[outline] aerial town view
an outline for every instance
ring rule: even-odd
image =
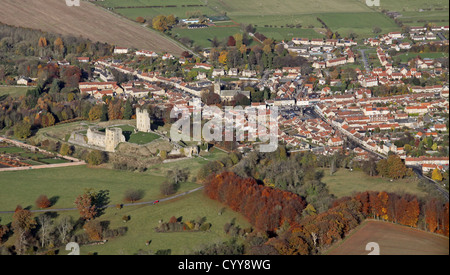
[[[180,270],[271,270],[270,256],[278,255],[449,255],[449,4],[447,0],[123,0],[0,0],[0,255],[158,255],[184,257],[174,268]],[[258,256],[252,260],[209,262],[188,261],[189,256],[214,256]]]

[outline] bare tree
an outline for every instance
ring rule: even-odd
[[[182,169],[176,168],[172,170],[169,170],[167,174],[167,178],[176,185],[177,185],[180,183],[185,182],[188,180],[189,176],[189,170],[186,168]]]
[[[141,190],[130,189],[126,191],[124,197],[124,201],[128,202],[132,202],[133,203],[140,200],[144,197],[144,192],[145,191]]]
[[[59,237],[62,243],[65,244],[67,239],[68,239],[69,234],[72,232],[74,225],[72,218],[69,216],[64,216],[58,224],[56,228],[59,233]]]
[[[41,214],[38,218],[38,223],[40,226],[39,232],[39,236],[41,241],[41,247],[45,247],[46,245],[49,241],[50,236],[54,230],[53,223],[51,219],[51,217],[46,214]]]

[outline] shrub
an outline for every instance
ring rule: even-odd
[[[203,223],[200,228],[201,231],[206,231],[210,230],[211,226],[211,223]]]
[[[145,191],[141,190],[130,189],[126,191],[124,197],[124,201],[133,203],[140,200],[144,197],[144,192]]]
[[[60,154],[64,156],[68,156],[72,155],[73,151],[73,148],[67,144],[65,142],[63,145],[62,143],[60,150]]]
[[[105,160],[105,156],[104,156],[103,152],[102,152],[98,150],[92,150],[87,156],[87,157],[86,161],[91,165],[98,165],[102,164]]]
[[[186,229],[187,230],[193,230],[194,228],[194,223],[193,223],[189,221],[185,223]]]
[[[176,193],[176,184],[168,182],[165,182],[161,184],[160,188],[161,194],[166,196],[171,195]]]
[[[86,233],[91,241],[98,241],[102,240],[103,236],[102,233],[103,229],[101,224],[100,222],[95,220],[90,220],[92,221],[88,221],[83,227],[84,230],[85,228]]]
[[[36,201],[36,206],[41,209],[43,209],[47,208],[51,206],[51,202],[46,195],[40,195]]]

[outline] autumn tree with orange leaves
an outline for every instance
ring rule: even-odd
[[[449,203],[445,204],[434,198],[424,204],[414,195],[372,191],[361,192],[349,197],[343,197],[335,200],[330,208],[324,212],[306,211],[307,202],[301,197],[293,193],[260,184],[253,178],[242,178],[231,172],[226,171],[216,175],[211,175],[205,182],[205,194],[209,197],[225,204],[233,210],[241,213],[256,228],[256,232],[267,233],[269,237],[264,242],[260,239],[258,245],[249,247],[248,251],[256,253],[263,253],[289,255],[302,255],[319,253],[323,249],[344,238],[367,218],[374,218],[416,228],[424,222],[429,231],[448,236],[449,232]],[[255,234],[250,238],[257,238]]]
[[[43,209],[47,208],[51,206],[51,202],[46,195],[40,195],[36,201],[36,206],[42,209]]]
[[[224,172],[220,174],[213,176],[205,183],[205,193],[212,199],[217,200],[229,206],[230,208],[243,214],[258,230],[266,232],[273,232],[285,222],[292,224],[301,217],[302,212],[306,205],[305,201],[299,196],[290,192],[278,190],[260,185],[252,178],[242,178],[231,172]]]
[[[97,214],[97,210],[95,205],[93,201],[93,197],[89,192],[85,192],[85,193],[77,197],[75,201],[75,204],[80,213],[80,217],[85,220],[91,220],[95,218]]]
[[[430,232],[441,234],[449,237],[449,203],[444,204],[436,199],[434,198],[425,204],[425,208],[424,212],[425,220],[427,228]]]

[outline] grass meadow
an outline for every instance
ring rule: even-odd
[[[238,33],[242,33],[242,30],[238,27],[208,27],[210,28],[198,29],[189,29],[175,28],[171,32],[179,37],[187,37],[194,41],[194,44],[207,48],[211,47],[211,42],[216,36],[219,41],[222,41],[226,39],[230,36],[232,36]]]
[[[25,87],[13,86],[0,86],[0,97],[8,95],[14,97],[16,97],[25,96],[30,87],[23,86]]]
[[[395,61],[397,59],[401,61],[399,62],[405,63],[412,59],[417,58],[415,57],[420,56],[422,58],[429,58],[434,59],[444,57],[448,58],[450,54],[442,52],[430,53],[421,53],[413,52],[409,52],[407,53],[403,53],[392,57]]]
[[[127,235],[108,241],[106,245],[96,246],[81,246],[81,254],[134,254],[141,250],[153,253],[159,250],[168,250],[172,254],[183,254],[190,253],[202,245],[225,241],[231,238],[223,232],[224,223],[233,221],[242,228],[250,227],[247,221],[237,213],[227,209],[223,215],[218,216],[219,211],[224,208],[221,204],[206,197],[201,190],[194,193],[170,201],[162,202],[156,205],[137,206],[127,206],[121,209],[109,208],[97,219],[109,222],[109,228],[128,227]],[[197,173],[201,166],[211,160],[219,159],[226,154],[219,150],[213,149],[207,153],[203,153],[201,157],[163,164],[154,165],[147,171],[142,173],[113,170],[105,166],[92,168],[87,166],[8,172],[1,172],[0,180],[0,211],[13,211],[18,205],[31,210],[39,210],[35,205],[35,201],[39,195],[44,194],[54,202],[50,209],[75,208],[74,202],[75,198],[89,188],[107,193],[109,199],[108,204],[114,205],[124,203],[123,198],[125,191],[131,189],[142,190],[144,195],[140,201],[152,201],[164,198],[160,191],[160,186],[166,179],[166,175],[169,170],[176,168],[189,168],[190,176],[188,182],[181,184],[177,192],[180,194],[201,186],[194,182]],[[154,228],[158,226],[159,220],[168,221],[172,215],[185,221],[194,220],[201,218],[212,224],[211,230],[207,232],[156,233]],[[56,222],[62,216],[72,216],[76,221],[79,215],[77,210],[57,212]],[[0,214],[0,224],[9,224],[12,220],[12,214]],[[127,224],[123,223],[122,218],[126,214],[132,218]],[[15,237],[11,236],[5,245],[10,245],[14,243]],[[149,246],[144,245],[148,241],[152,241]],[[67,254],[65,250],[60,254]],[[81,229],[76,233],[82,233]]]
[[[427,194],[418,188],[418,181],[414,178],[408,178],[392,181],[386,178],[368,176],[364,172],[356,170],[352,171],[345,169],[340,169],[332,175],[330,175],[329,169],[323,169],[325,173],[322,181],[327,184],[330,192],[339,198],[346,196],[350,196],[357,192],[372,191],[382,191],[400,193],[398,194],[407,193],[416,195],[419,197],[423,197]]]
[[[226,208],[222,215],[217,215],[224,207],[223,205],[206,197],[201,190],[175,200],[147,206],[133,206],[124,208],[120,210],[113,208],[107,210],[103,216],[98,219],[110,222],[110,228],[115,228],[127,226],[128,230],[125,236],[110,240],[107,244],[98,246],[81,246],[81,254],[118,255],[123,254],[127,255],[136,253],[139,250],[155,252],[159,250],[170,250],[170,254],[175,255],[191,254],[195,250],[205,245],[222,242],[231,238],[224,233],[224,225],[233,221],[242,228],[247,228],[251,226],[241,215]],[[173,216],[180,218],[184,221],[196,220],[198,218],[205,218],[207,222],[213,224],[209,232],[186,232],[156,233],[154,229],[159,225],[159,220],[167,221]],[[132,218],[125,225],[122,220],[122,215],[128,215]],[[150,246],[145,245],[147,241],[150,241]]]
[[[155,205],[135,206],[128,206],[121,209],[109,208],[97,220],[109,222],[110,229],[126,226],[128,230],[125,235],[108,241],[105,245],[87,246],[81,246],[81,255],[92,254],[107,255],[134,254],[141,250],[154,253],[159,250],[169,250],[172,255],[188,254],[203,245],[226,241],[230,238],[223,231],[224,224],[233,221],[243,229],[251,226],[240,214],[227,209],[219,217],[218,213],[224,206],[206,197],[201,190],[171,201],[163,202]],[[163,179],[152,174],[134,174],[101,169],[90,169],[85,167],[77,168],[47,170],[46,182],[39,181],[43,175],[30,174],[23,176],[15,175],[16,181],[10,180],[9,176],[1,179],[2,194],[9,194],[21,191],[23,201],[34,201],[36,196],[46,190],[48,195],[57,194],[59,198],[56,206],[60,207],[66,205],[72,208],[75,194],[82,193],[84,188],[92,187],[96,189],[109,190],[111,201],[120,203],[124,190],[131,188],[140,188],[145,190],[145,200],[161,198],[159,194],[159,184]],[[166,222],[173,216],[187,221],[205,218],[207,222],[212,224],[211,230],[207,232],[190,232],[156,233],[154,229],[158,226],[160,219]],[[76,221],[79,216],[77,211],[58,212],[57,220],[64,216],[72,216]],[[0,214],[0,224],[6,224],[11,222],[12,214]],[[185,191],[199,185],[189,183],[184,183],[179,192]],[[0,195],[2,209],[7,204],[15,204],[16,201],[7,203],[6,196]],[[127,214],[131,219],[125,224],[121,218]],[[14,243],[14,235],[8,241],[5,245],[10,245]],[[16,186],[12,191],[4,186]],[[27,180],[26,184],[20,184],[21,180]],[[150,246],[145,245],[146,241],[150,241]],[[29,203],[22,203],[25,208]],[[62,251],[61,250],[61,255],[69,252]],[[64,180],[71,176],[72,180]],[[81,174],[85,177],[75,176]],[[82,233],[81,229],[76,233]],[[36,180],[27,181],[32,178]]]

